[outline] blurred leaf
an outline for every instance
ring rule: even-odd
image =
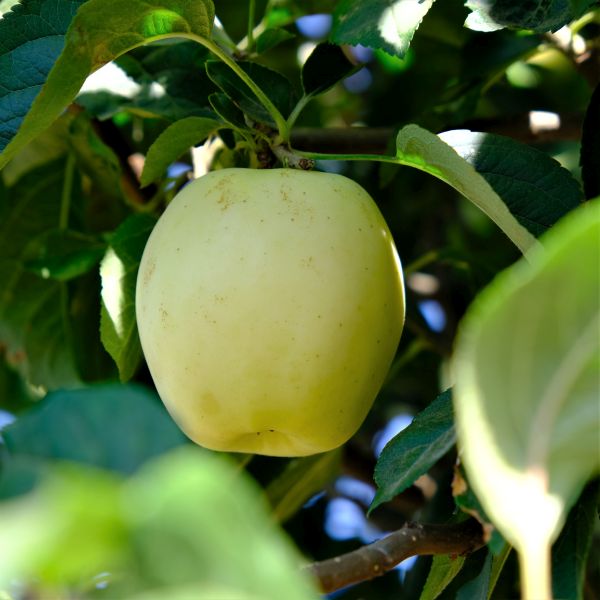
[[[106,249],[106,245],[95,238],[72,230],[54,229],[49,229],[33,241],[28,248],[28,259],[25,263],[25,268],[45,278],[51,278],[61,281],[65,281],[86,273],[99,263]]]
[[[354,65],[347,57],[341,48],[335,44],[325,43],[318,44],[304,64],[302,70],[302,83],[305,95],[310,96],[318,95],[327,91],[337,83],[358,70],[361,66]]]
[[[595,89],[590,100],[582,127],[581,150],[580,161],[583,184],[586,198],[589,199],[600,196],[600,83]]]
[[[0,539],[0,555],[4,558],[0,564],[0,588],[11,588],[10,583],[18,578],[23,585],[26,581],[41,597],[65,598],[70,596],[64,588],[70,583],[89,583],[97,573],[119,567],[123,560],[124,526],[121,513],[118,478],[113,474],[71,465],[65,466],[54,472],[33,493],[0,503],[0,524],[3,534]],[[44,591],[43,584],[50,584]]]
[[[209,96],[209,101],[214,111],[226,122],[239,129],[246,129],[246,125],[242,111],[240,110],[226,94],[221,92],[217,92]]]
[[[42,460],[33,457],[23,456],[12,457],[6,452],[1,452],[0,457],[0,500],[7,500],[31,492],[39,483],[43,477],[45,464]]]
[[[250,88],[223,62],[214,60],[206,63],[207,73],[211,80],[228,95],[239,108],[250,117],[258,122],[272,124],[272,117]],[[241,61],[237,63],[262,90],[268,93],[269,98],[284,117],[288,116],[294,106],[296,95],[289,81],[281,74],[257,63]]]
[[[374,499],[368,511],[371,511],[381,504],[389,500],[406,489],[425,473],[443,456],[452,448],[456,440],[453,418],[451,391],[447,390],[440,395],[426,408],[415,417],[411,424],[393,438],[384,448],[377,462],[374,478],[378,488]]]
[[[153,216],[145,214],[138,214],[130,217],[119,226],[109,238],[109,248],[102,261],[100,272],[102,281],[101,339],[104,346],[117,365],[121,380],[126,381],[132,377],[142,357],[142,352],[138,334],[135,311],[135,293],[138,268],[146,242],[156,222]]]
[[[312,496],[321,491],[333,480],[340,471],[341,461],[341,451],[337,449],[330,452],[307,457],[292,459],[286,466],[285,470],[273,481],[266,487],[266,495],[273,508],[273,517],[277,522],[282,523],[286,521],[298,511]]]
[[[55,0],[40,0],[36,2],[29,1],[13,6],[11,11],[4,14],[0,22],[0,79],[3,83],[0,87],[0,104],[3,108],[0,114],[0,153],[7,146],[16,133],[36,97],[39,93],[54,63],[62,51],[66,33],[70,23],[78,8],[86,0],[66,0],[57,4]],[[28,65],[35,65],[35,68],[24,68]]]
[[[383,50],[390,54],[403,57],[407,51],[414,34],[423,19],[433,4],[434,0],[373,0],[367,3],[360,0],[342,0],[336,5],[331,36],[331,40],[338,44],[361,45],[371,48]]]
[[[71,340],[68,291],[65,284],[49,279],[45,280],[26,270],[25,264],[29,258],[28,251],[39,237],[58,225],[65,167],[64,160],[59,160],[31,170],[22,176],[16,184],[7,190],[7,196],[0,205],[0,298],[0,343],[5,347],[7,360],[30,382],[50,388],[76,384],[79,380]]]
[[[467,18],[465,25],[470,28],[479,31],[493,31],[506,27],[529,29],[542,33],[550,31],[555,31],[582,15],[586,10],[596,4],[596,0],[536,0],[528,2],[512,2],[504,0],[469,0],[464,4],[472,11]]]
[[[529,254],[529,263],[521,261],[503,273],[477,297],[461,325],[453,367],[456,377],[454,400],[461,456],[471,483],[486,512],[500,531],[522,555],[526,588],[535,584],[529,574],[562,527],[567,511],[574,503],[588,479],[600,471],[600,458],[596,452],[600,425],[597,402],[600,395],[598,374],[600,311],[600,201],[578,209],[567,216],[542,238],[544,247]]]
[[[456,130],[443,133],[438,136],[479,172],[502,199],[519,222],[537,237],[546,231],[563,216],[580,205],[583,199],[579,185],[570,173],[546,153],[506,137],[492,134],[473,132],[466,130]]]
[[[31,584],[41,598],[61,587],[64,597],[90,597],[89,590],[94,588],[93,575],[107,573],[105,597],[146,599],[163,598],[187,600],[191,598],[261,600],[315,600],[319,596],[298,569],[299,557],[272,521],[254,483],[221,457],[191,447],[168,454],[151,463],[132,479],[122,482],[105,473],[73,466],[55,469],[43,484],[31,495],[15,501],[0,504],[0,555],[7,558],[0,563],[0,588],[16,579]]]
[[[490,217],[523,253],[536,244],[534,237],[520,224],[499,195],[479,173],[451,147],[438,136],[415,125],[408,125],[399,132],[396,141],[398,158],[413,166],[429,173],[448,183]]]
[[[10,456],[74,461],[127,474],[134,472],[148,460],[186,442],[186,438],[172,420],[154,393],[140,386],[110,384],[75,390],[63,390],[49,393],[38,405],[1,432]]]
[[[456,595],[456,600],[487,600],[489,587],[493,557],[492,553],[488,551],[485,561],[479,575],[462,586],[461,587]]]
[[[564,528],[552,549],[553,597],[568,600],[578,600],[584,598],[584,591],[586,568],[590,549],[594,535],[594,529],[598,522],[598,509],[600,497],[600,482],[596,480],[587,486],[582,495],[570,512]]]
[[[260,34],[256,40],[256,51],[261,54],[273,48],[286,41],[295,37],[295,35],[284,29],[276,28],[268,28]]]
[[[421,593],[419,600],[435,600],[442,593],[458,574],[464,565],[467,556],[436,555],[433,558],[427,579]]]
[[[176,35],[182,32],[192,32],[201,37],[209,38],[214,17],[214,8],[209,0],[158,0],[151,5],[143,0],[87,0],[78,11],[66,36],[63,50],[63,35],[55,39],[52,27],[42,31],[44,45],[51,44],[47,51],[44,47],[29,49],[30,41],[41,39],[34,22],[45,23],[47,18],[52,24],[55,14],[60,17],[57,26],[58,32],[63,31],[78,2],[64,2],[58,10],[54,1],[46,0],[41,5],[48,14],[34,20],[23,18],[22,23],[14,21],[14,11],[0,21],[0,39],[7,35],[11,43],[4,46],[15,51],[5,50],[2,64],[6,70],[6,78],[15,83],[17,97],[8,105],[13,107],[1,120],[6,124],[0,131],[4,150],[0,157],[0,169],[22,147],[51,124],[74,98],[88,75],[103,65],[129,50],[154,40]],[[44,68],[22,70],[22,64],[37,64],[40,56],[49,56]],[[24,74],[30,77],[35,74],[30,82]],[[35,3],[36,10],[40,5]]]
[[[219,121],[202,117],[188,117],[172,124],[164,130],[150,147],[147,154],[141,178],[142,188],[164,176],[168,167],[193,146],[203,143],[208,137],[216,132],[224,124]]]

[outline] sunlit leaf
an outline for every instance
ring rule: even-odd
[[[466,26],[472,29],[480,31],[493,31],[506,27],[529,29],[539,32],[555,31],[582,15],[589,8],[596,4],[596,0],[540,0],[525,2],[508,2],[500,0],[469,0],[464,4],[472,11],[466,21]]]
[[[448,183],[472,202],[492,219],[523,253],[536,244],[534,237],[521,225],[503,200],[481,174],[438,136],[415,125],[408,125],[399,132],[396,141],[398,157]]]
[[[366,2],[359,0],[343,0],[337,4],[335,11],[331,39],[338,44],[362,45],[372,48],[384,50],[390,54],[403,57],[408,49],[413,36],[425,16],[433,4],[434,0],[377,0]]]
[[[204,39],[210,35],[215,11],[211,0],[167,0],[150,4],[142,0],[87,0],[77,12],[66,35],[53,36],[53,31],[38,33],[37,26],[31,26],[31,20],[24,19],[20,28],[13,20],[6,17],[0,22],[1,31],[12,27],[11,40],[0,58],[7,77],[15,80],[15,89],[20,101],[16,97],[0,120],[6,124],[2,132],[4,152],[0,155],[0,168],[5,165],[15,152],[50,125],[74,98],[89,74],[127,51],[157,39],[192,33]],[[55,14],[60,17],[58,32],[63,31],[79,2],[60,2],[58,11],[56,2],[42,2],[42,8],[47,15],[36,17],[40,24],[53,19]],[[44,69],[28,69],[24,78],[21,65],[36,61],[39,56],[47,56]],[[49,51],[45,48],[29,50],[30,41],[38,40],[51,45]],[[28,55],[33,52],[34,60]]]
[[[140,214],[130,217],[119,226],[109,239],[109,248],[101,263],[102,294],[101,335],[102,343],[117,364],[121,380],[126,381],[134,374],[142,357],[142,352],[138,334],[135,313],[135,290],[138,268],[146,241],[155,223],[155,219],[149,215]]]
[[[99,573],[104,575],[103,595],[114,598],[230,600],[316,600],[317,594],[298,568],[300,558],[273,522],[257,487],[233,466],[222,458],[195,448],[187,448],[170,453],[150,463],[131,479],[122,481],[106,473],[71,465],[54,469],[34,493],[0,505],[0,524],[3,534],[0,538],[0,589],[17,579],[32,586],[41,597],[55,597],[58,588],[62,597],[87,597]]]
[[[448,586],[459,573],[463,567],[466,559],[466,556],[460,556],[438,555],[433,557],[432,562],[427,579],[421,593],[419,600],[435,600]]]
[[[541,594],[546,553],[562,527],[568,510],[576,500],[587,480],[600,471],[600,457],[596,451],[600,426],[598,408],[599,386],[600,330],[600,201],[575,210],[543,236],[543,248],[530,253],[530,263],[520,262],[503,273],[475,300],[461,326],[454,363],[456,381],[454,399],[461,455],[471,484],[488,515],[499,530],[519,550],[527,595]]]
[[[569,171],[545,153],[504,136],[461,130],[455,130],[440,134],[440,138],[449,145],[481,174],[508,207],[511,212],[528,231],[537,236],[543,233],[564,215],[581,204],[583,199],[580,187]]]

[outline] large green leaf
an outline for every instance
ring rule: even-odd
[[[434,0],[374,0],[367,2],[360,0],[343,0],[336,5],[331,38],[335,43],[355,45],[359,44],[372,48],[383,50],[390,54],[403,57],[408,49],[413,36],[424,17],[432,6]]]
[[[220,457],[191,447],[173,452],[150,463],[132,478],[124,482],[106,473],[71,465],[53,471],[42,485],[31,495],[0,504],[0,556],[0,590],[16,579],[31,586],[40,597],[92,597],[98,573],[103,573],[105,589],[101,595],[111,598],[229,600],[316,600],[317,594],[298,568],[300,558],[274,524],[256,486],[233,466]]]
[[[192,147],[204,142],[210,135],[216,133],[219,128],[225,125],[219,121],[202,117],[188,117],[175,122],[163,131],[149,148],[141,178],[142,186],[145,186],[163,177],[169,165],[174,162],[183,154]]]
[[[39,93],[54,63],[62,51],[65,41],[65,34],[78,8],[86,0],[65,0],[57,3],[56,0],[23,0],[20,4],[13,6],[11,11],[6,13],[0,21],[0,152],[7,146],[16,133],[36,97]]]
[[[581,204],[583,197],[579,185],[570,173],[555,160],[545,153],[507,137],[464,130],[456,130],[443,133],[439,137],[449,145],[479,173],[502,199],[512,213],[527,230],[537,236],[543,233],[564,215]]]
[[[411,485],[453,447],[456,438],[454,428],[451,391],[447,390],[435,399],[429,406],[416,416],[410,425],[394,437],[384,448],[377,462],[374,475],[378,488],[370,510],[391,499]]]
[[[174,41],[174,43],[139,47],[116,60],[117,64],[141,86],[139,93],[122,103],[121,109],[134,113],[156,115],[173,121],[190,116],[207,116],[208,95],[216,89],[206,74],[204,65],[210,54],[207,49],[192,41]]]
[[[146,242],[155,224],[155,220],[151,215],[141,214],[129,217],[110,236],[108,250],[102,261],[100,272],[102,281],[101,339],[104,346],[117,364],[121,380],[125,381],[132,377],[142,357],[142,352],[138,334],[135,310],[135,291],[138,268]]]
[[[5,347],[8,360],[32,383],[50,388],[77,383],[79,379],[71,341],[70,309],[68,291],[65,284],[51,279],[45,279],[27,270],[28,261],[37,257],[36,251],[42,238],[49,230],[58,226],[65,173],[65,164],[62,159],[34,169],[24,174],[18,182],[7,190],[4,199],[0,198],[0,289],[0,343]]]
[[[127,474],[134,472],[148,460],[186,442],[186,438],[172,420],[155,394],[139,386],[111,384],[75,390],[51,392],[38,405],[1,432],[10,457],[32,457],[50,460],[69,460]]]
[[[472,11],[466,21],[466,25],[472,29],[480,31],[493,31],[506,27],[528,29],[540,32],[555,31],[577,18],[589,8],[596,4],[596,0],[534,0],[527,2],[509,2],[505,0],[468,0],[465,4]]]
[[[226,93],[243,112],[253,119],[262,123],[273,124],[272,116],[255,94],[245,83],[241,82],[237,74],[232,71],[229,66],[220,61],[207,61],[206,68],[209,78]],[[237,65],[264,91],[268,91],[268,97],[284,117],[288,116],[294,106],[296,94],[289,80],[279,73],[257,63],[245,61],[240,61]]]
[[[35,82],[24,81],[21,85],[27,95],[27,101],[23,103],[11,102],[1,120],[11,126],[4,134],[5,149],[0,156],[0,168],[5,165],[14,153],[50,125],[74,98],[88,75],[103,65],[134,48],[150,42],[168,37],[179,37],[191,34],[205,39],[210,36],[214,15],[214,9],[211,0],[158,0],[151,4],[143,0],[88,0],[78,11],[70,26],[63,45],[63,37],[56,41],[45,71],[39,73]],[[23,74],[22,64],[30,62],[37,64],[40,55],[45,56],[44,52],[34,51],[33,58],[5,54],[2,58],[9,63],[7,76],[9,81],[20,81]],[[20,49],[27,49],[33,32],[19,37]],[[56,2],[45,2],[48,13],[56,10]],[[24,19],[22,30],[26,32],[30,31],[30,22]],[[10,21],[6,18],[1,22],[3,27],[10,27]],[[30,70],[25,73],[37,73],[37,69]],[[65,3],[73,7],[75,3]],[[54,66],[48,68],[55,59]],[[20,29],[15,22],[15,29]]]
[[[492,219],[523,253],[536,244],[535,237],[521,225],[498,193],[474,167],[438,136],[415,125],[408,125],[399,132],[396,141],[398,158],[400,162],[423,170],[448,183],[472,202]]]
[[[477,576],[461,586],[456,595],[456,600],[487,600],[493,559],[493,554],[488,551],[482,568],[480,572]]]
[[[520,553],[525,593],[531,596],[549,594],[543,587],[548,583],[545,560],[549,554],[549,545],[557,536],[571,507],[588,479],[600,471],[600,460],[597,447],[600,426],[598,408],[599,386],[600,330],[600,202],[594,202],[572,212],[542,237],[543,247],[530,254],[530,264],[521,261],[500,275],[474,302],[461,325],[453,364],[456,381],[454,399],[461,455],[471,483],[486,512],[495,525]]]

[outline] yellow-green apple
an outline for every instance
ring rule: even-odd
[[[157,223],[146,245],[137,278],[136,313],[143,351],[158,392],[170,413],[185,433],[198,444],[215,450],[255,453],[278,456],[299,456],[328,451],[346,442],[359,428],[379,391],[396,350],[404,320],[404,291],[401,267],[389,229],[372,198],[355,182],[341,175],[285,169],[259,170],[230,168],[212,172],[192,182],[177,194]]]

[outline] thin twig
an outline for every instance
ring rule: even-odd
[[[385,573],[407,558],[416,555],[435,555],[439,554],[462,555],[473,552],[484,545],[483,532],[480,524],[475,519],[469,519],[461,523],[444,525],[407,523],[402,528],[382,539],[349,553],[309,565],[305,568],[316,578],[323,593],[329,593],[360,582],[370,580]]]

